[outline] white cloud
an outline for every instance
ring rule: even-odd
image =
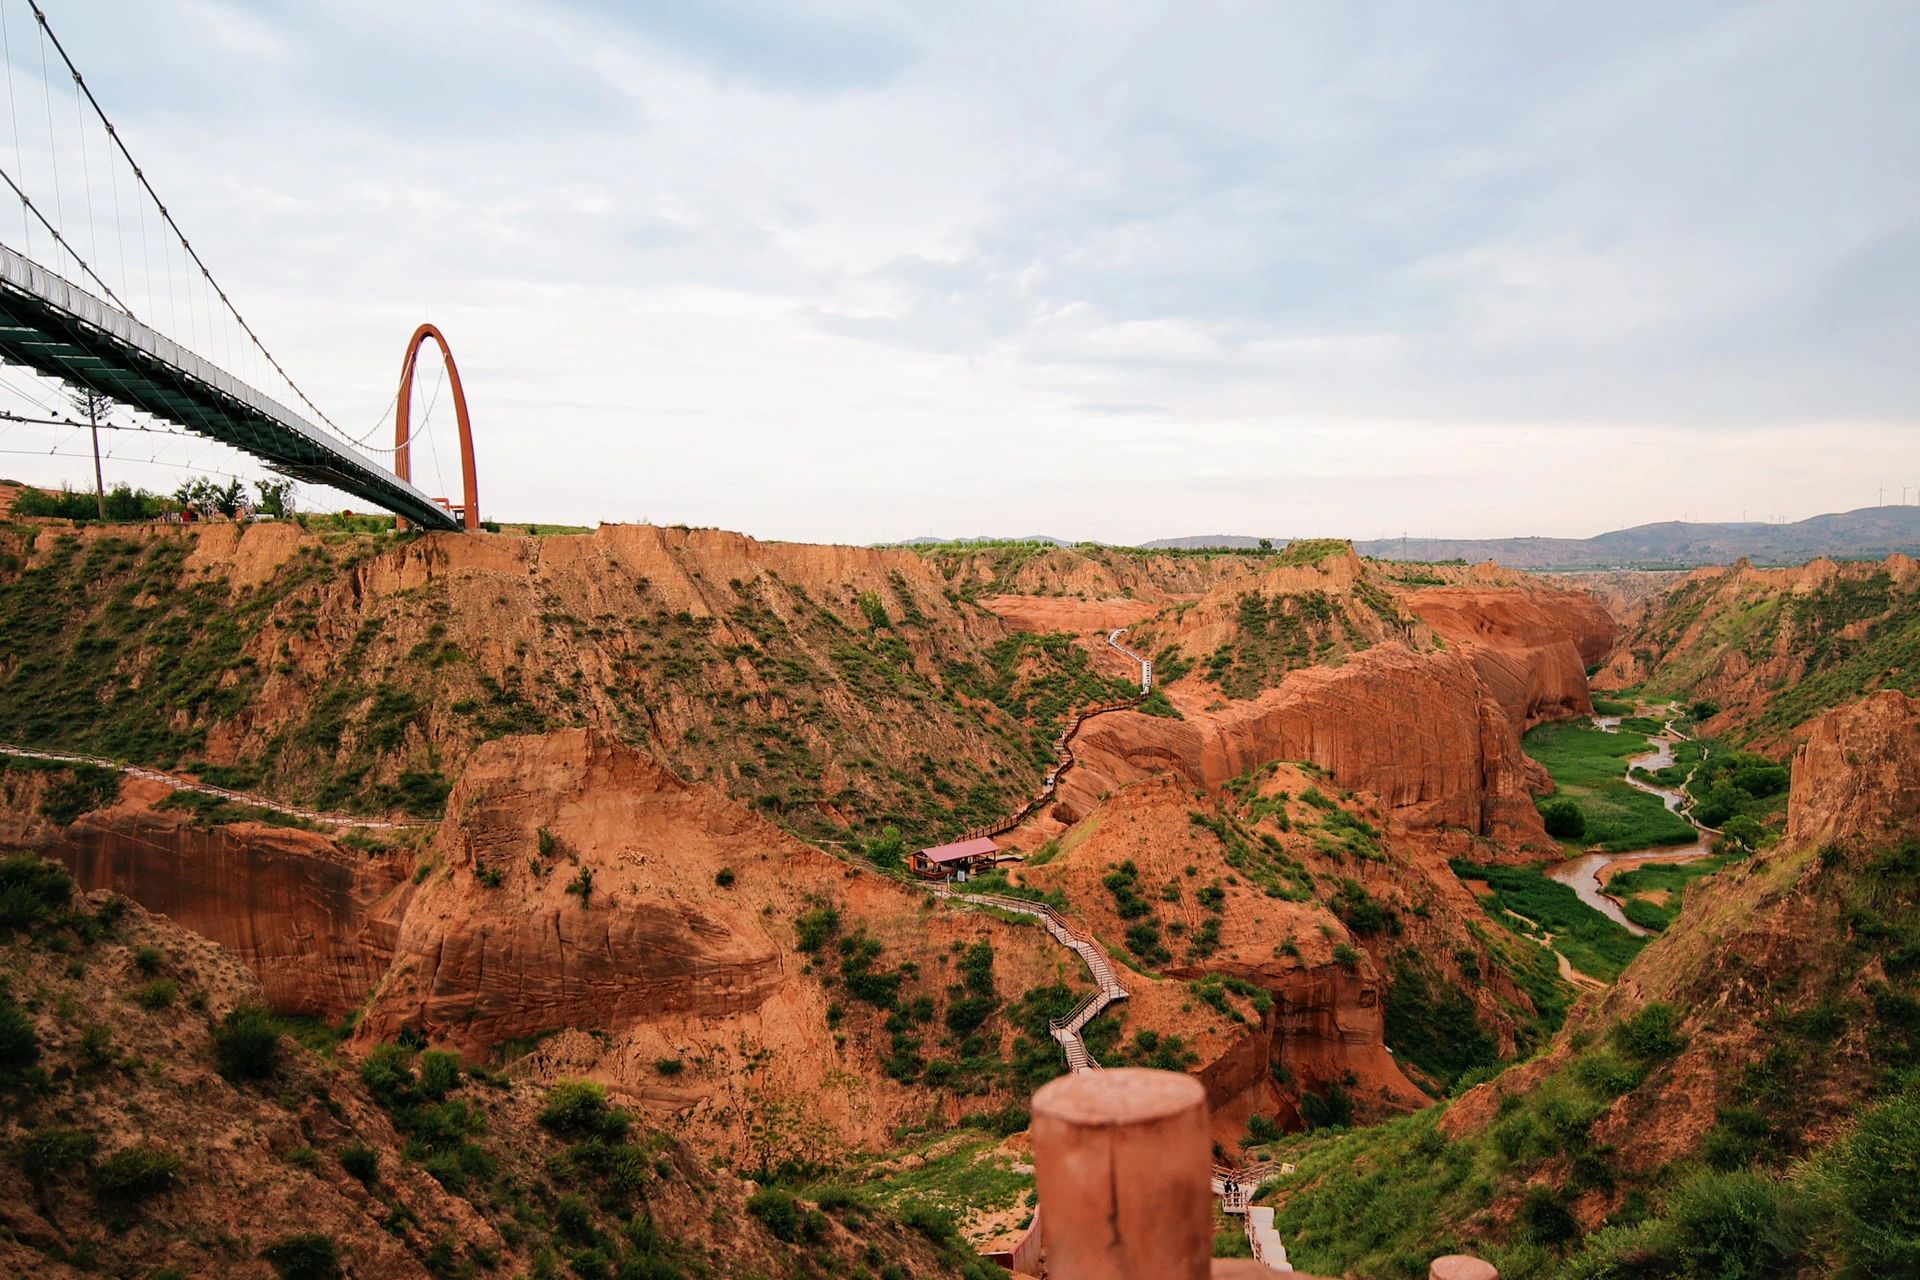
[[[1799,514],[1858,505],[1912,456],[1920,244],[1920,15],[1890,0],[1727,9],[1637,4],[1545,11],[1532,6],[877,6],[819,3],[652,6],[478,3],[459,13],[359,1],[236,7],[197,0],[190,19],[120,0],[55,16],[64,38],[217,273],[297,377],[350,433],[378,422],[406,333],[423,317],[447,329],[470,387],[488,512],[549,520],[652,516],[792,537],[852,539],[991,530],[1135,539],[1197,531],[1583,533],[1678,513],[1726,517],[1744,503]],[[79,477],[71,460],[15,457],[15,474]],[[29,128],[26,176],[51,173]],[[16,49],[23,100],[39,86]]]

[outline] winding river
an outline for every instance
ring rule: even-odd
[[[1711,838],[1715,833],[1699,825],[1682,809],[1686,799],[1679,790],[1662,787],[1635,777],[1632,770],[1640,767],[1654,773],[1673,764],[1675,745],[1682,740],[1669,721],[1663,734],[1647,737],[1652,750],[1626,760],[1626,781],[1638,789],[1660,797],[1667,808],[1687,820],[1696,833],[1692,845],[1665,845],[1617,853],[1586,853],[1549,867],[1547,876],[1570,887],[1581,900],[1637,936],[1650,936],[1652,932],[1628,920],[1618,903],[1603,892],[1603,869],[1618,862],[1683,862],[1705,857],[1711,852]],[[1594,716],[1594,724],[1600,728],[1617,732],[1622,721],[1618,716]]]

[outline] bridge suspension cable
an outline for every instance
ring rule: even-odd
[[[204,280],[208,289],[214,294],[257,351],[312,412],[337,433],[339,428],[286,372],[226,294],[163,202],[63,46],[36,0],[27,0],[43,33],[49,40],[72,76],[77,89],[91,106],[112,143],[126,160],[134,176],[152,199],[156,208]]]

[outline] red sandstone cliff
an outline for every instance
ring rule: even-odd
[[[1341,666],[1305,668],[1253,701],[1215,704],[1176,685],[1171,695],[1186,719],[1176,720],[1135,713],[1115,713],[1088,722],[1075,744],[1077,763],[1061,786],[1061,816],[1069,820],[1091,811],[1100,794],[1157,772],[1173,772],[1196,787],[1212,788],[1270,761],[1308,761],[1328,771],[1340,786],[1373,794],[1400,825],[1425,828],[1454,827],[1503,840],[1545,841],[1531,795],[1541,778],[1519,747],[1518,736],[1466,655],[1453,652],[1415,654],[1396,644],[1384,644],[1355,655]]]
[[[1592,714],[1585,670],[1604,661],[1613,645],[1617,629],[1603,604],[1588,594],[1539,588],[1530,591],[1460,588],[1427,588],[1409,594],[1404,603],[1450,645],[1464,650],[1491,694],[1520,732],[1548,720]]]
[[[338,1021],[360,1005],[391,963],[398,923],[413,889],[407,878],[412,860],[403,853],[370,857],[315,833],[248,823],[204,829],[191,825],[181,813],[147,807],[166,793],[152,783],[134,783],[122,804],[84,817],[53,841],[46,852],[66,865],[83,890],[110,889],[227,948],[253,971],[275,1010]]]
[[[1816,718],[1804,728],[1804,741],[1793,761],[1787,842],[1807,846],[1888,841],[1920,831],[1920,702],[1890,689]]]

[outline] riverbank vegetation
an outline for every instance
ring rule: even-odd
[[[1681,862],[1650,862],[1614,875],[1605,884],[1606,893],[1622,901],[1622,913],[1636,925],[1657,932],[1663,932],[1679,914],[1684,894],[1692,883],[1746,856],[1747,850],[1735,847],[1709,857]]]
[[[1578,804],[1585,821],[1579,847],[1595,847],[1611,852],[1624,852],[1653,846],[1690,843],[1696,835],[1690,823],[1667,809],[1660,798],[1633,786],[1626,778],[1626,761],[1650,750],[1644,735],[1610,732],[1586,723],[1555,723],[1534,728],[1522,741],[1525,752],[1549,771],[1556,788],[1552,796],[1542,800],[1543,806],[1557,800]]]
[[[1537,942],[1551,937],[1550,945],[1584,975],[1611,982],[1641,950],[1645,941],[1581,900],[1572,888],[1549,878],[1543,868],[1536,866],[1483,866],[1456,860],[1451,869],[1463,880],[1483,882],[1488,886],[1487,908],[1493,918]]]

